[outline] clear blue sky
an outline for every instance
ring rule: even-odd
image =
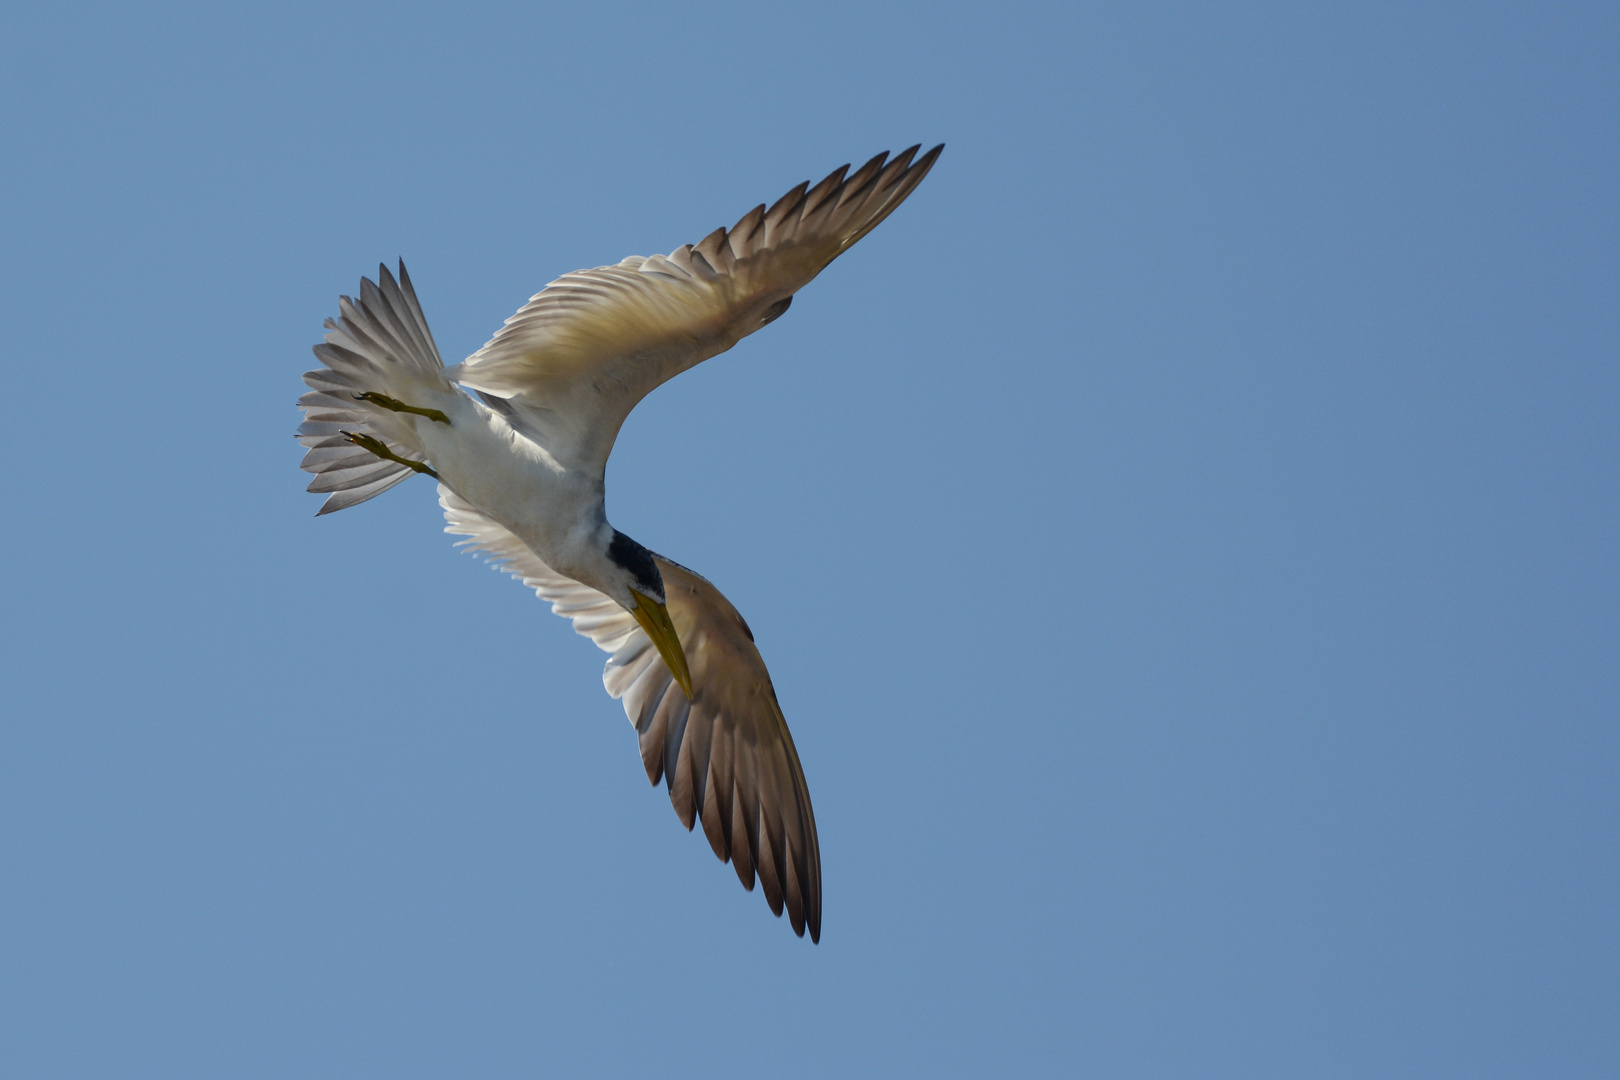
[[[0,1072],[27,1077],[1599,1077],[1620,1073],[1620,17],[1611,5],[905,5],[836,2],[813,5],[13,5],[0,33],[0,327],[7,378],[0,435],[10,510],[0,534]],[[916,195],[759,336],[658,391],[630,419],[609,470],[609,510],[619,528],[713,578],[748,616],[772,669],[816,799],[826,877],[823,944],[796,939],[646,784],[629,724],[600,687],[601,654],[520,587],[450,548],[427,480],[318,521],[292,436],[299,379],[338,293],[403,255],[446,356],[472,352],[526,297],[562,271],[675,248],[841,163],[921,141],[949,146]]]

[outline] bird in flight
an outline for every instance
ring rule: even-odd
[[[343,297],[315,354],[324,366],[304,374],[303,469],[315,474],[308,491],[328,494],[319,515],[363,503],[418,472],[435,478],[448,532],[513,575],[610,655],[603,680],[638,731],[642,759],[651,783],[665,782],[676,813],[690,831],[699,820],[717,857],[732,864],[747,890],[758,880],[774,915],[786,911],[796,933],[820,940],[821,882],[818,836],[801,764],[763,661],[745,620],[711,582],[612,528],[604,512],[604,472],[614,441],[629,412],[654,388],[780,317],[800,288],[885,218],[920,184],[944,147],[876,156],[851,174],[846,164],[815,185],[800,183],[769,208],[757,205],[732,226],[673,252],[565,274],[534,295],[476,354],[446,369],[402,261],[397,278],[383,265],[376,281],[361,279],[358,298]]]

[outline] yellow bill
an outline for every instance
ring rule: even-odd
[[[632,613],[657,649],[665,664],[690,701],[694,695],[692,681],[684,653],[666,606],[649,598],[637,591],[631,590],[636,606]]]

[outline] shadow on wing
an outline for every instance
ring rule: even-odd
[[[689,703],[644,635],[626,642],[609,663],[605,679],[610,691],[621,697],[638,731],[643,762],[652,783],[664,780],[677,815],[690,830],[699,820],[717,857],[732,863],[744,886],[751,890],[757,877],[768,903],[778,916],[785,910],[796,932],[820,940],[820,860],[814,816],[797,752],[766,668],[745,620],[711,583],[687,569],[660,557],[668,607],[686,654],[696,693]]]

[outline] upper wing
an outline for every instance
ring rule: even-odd
[[[689,830],[699,818],[716,856],[732,863],[745,888],[753,890],[756,873],[774,914],[786,911],[796,933],[819,940],[821,905],[819,846],[812,808],[799,759],[767,671],[744,620],[711,582],[659,556],[668,609],[688,660],[695,694],[689,702],[632,616],[605,595],[553,571],[518,538],[440,484],[448,532],[468,537],[457,545],[484,554],[552,604],[553,612],[573,619],[574,629],[613,654],[603,671],[606,690],[622,702],[639,735],[642,758],[651,783],[665,780],[675,811]]]
[[[553,281],[519,310],[483,348],[448,373],[452,379],[489,394],[509,398],[552,452],[571,465],[603,467],[624,419],[639,400],[662,382],[729,347],[786,311],[794,293],[892,212],[923,179],[940,153],[941,144],[914,161],[917,145],[891,159],[881,153],[848,177],[843,166],[812,188],[801,182],[768,209],[760,204],[729,230],[720,227],[697,245],[685,245],[666,256],[630,257],[616,265],[576,271]]]

